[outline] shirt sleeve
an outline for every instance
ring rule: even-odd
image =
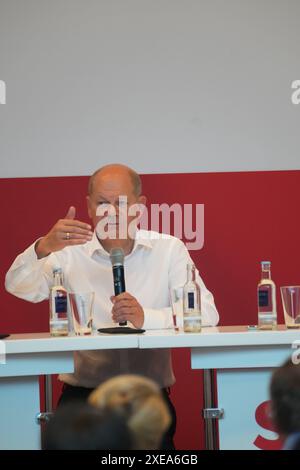
[[[143,327],[145,330],[158,329],[169,329],[173,328],[173,324],[172,311],[171,307],[168,307],[157,310],[159,309],[144,308],[144,323]]]
[[[55,256],[52,254],[39,260],[35,251],[35,245],[38,240],[37,240],[16,258],[6,275],[5,282],[5,287],[8,292],[22,299],[36,303],[49,298],[49,294],[52,283],[52,273],[55,262]]]
[[[182,241],[176,238],[172,238],[169,248],[165,253],[165,256],[169,258],[169,270],[168,274],[169,278],[169,289],[183,287],[186,282],[187,274],[187,264],[193,262],[186,247]],[[202,326],[216,326],[219,321],[219,315],[215,305],[214,299],[212,294],[206,287],[200,275],[198,270],[196,270],[196,282],[199,284],[201,293],[201,306]],[[173,328],[173,319],[171,305],[167,308],[157,309],[144,308],[144,312],[145,318],[143,327],[146,329],[164,329]]]

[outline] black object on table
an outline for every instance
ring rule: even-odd
[[[142,329],[137,329],[128,327],[124,327],[120,326],[122,327],[101,328],[98,329],[98,332],[102,333],[111,334],[136,334],[143,333],[146,331]]]

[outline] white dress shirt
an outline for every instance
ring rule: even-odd
[[[5,284],[7,291],[23,299],[33,302],[39,302],[48,298],[53,282],[53,268],[61,267],[64,274],[64,285],[68,291],[79,292],[95,292],[93,328],[116,326],[112,320],[112,304],[110,298],[114,294],[112,270],[109,255],[99,242],[94,231],[92,240],[83,245],[70,246],[38,260],[33,244],[17,257],[7,273]],[[156,232],[141,230],[137,232],[132,252],[124,260],[126,291],[135,297],[144,309],[144,330],[174,328],[169,298],[169,288],[181,287],[186,283],[187,263],[191,262],[190,256],[183,242],[174,237],[163,238]],[[95,387],[105,380],[118,374],[129,373],[143,375],[155,380],[161,387],[167,387],[173,384],[175,380],[172,368],[170,349],[130,349],[120,350],[80,351],[74,353],[75,369],[74,374],[62,374],[59,379],[74,386]],[[201,289],[202,325],[217,325],[219,318],[212,295],[205,286],[197,270],[196,279]]]

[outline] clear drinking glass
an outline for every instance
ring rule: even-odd
[[[178,287],[180,288],[170,288],[169,292],[170,298],[170,303],[172,308],[173,322],[174,327],[175,331],[183,331],[183,287]]]
[[[281,290],[281,295],[284,313],[286,328],[300,328],[300,286],[284,286],[280,288]]]
[[[69,293],[69,300],[74,329],[75,335],[87,335],[91,334],[92,330],[92,323],[94,300],[95,292],[88,292],[86,293]]]

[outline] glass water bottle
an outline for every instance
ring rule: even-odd
[[[63,284],[63,274],[61,268],[55,268],[53,271],[53,286],[50,292],[50,334],[53,336],[64,336],[68,335],[69,324],[68,319],[68,301],[67,292]]]
[[[190,332],[192,333],[201,332],[201,301],[200,288],[195,279],[195,264],[187,264],[187,281],[183,288],[183,320],[184,332]]]
[[[258,285],[257,290],[258,314],[258,329],[275,329],[277,325],[276,293],[276,287],[274,283],[271,278],[271,261],[261,261],[261,279]]]

